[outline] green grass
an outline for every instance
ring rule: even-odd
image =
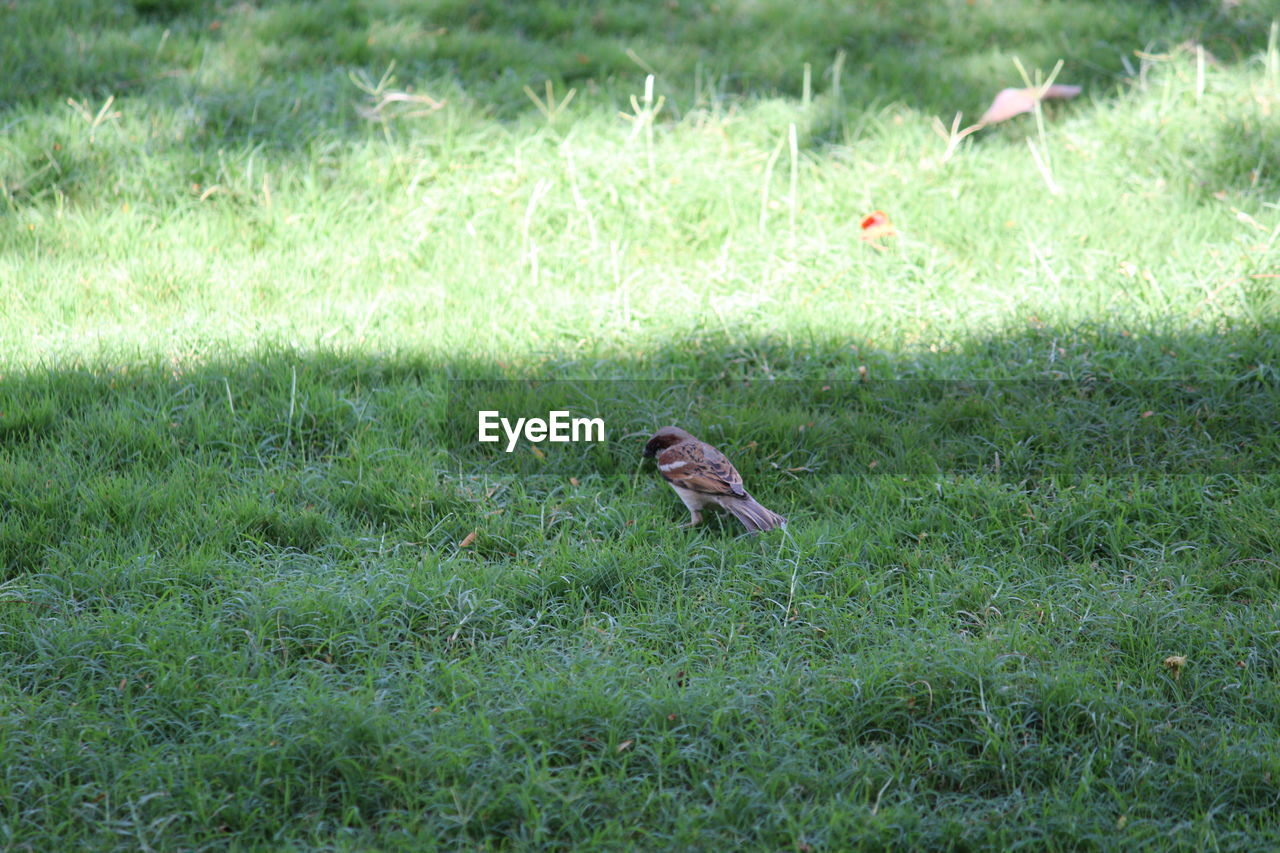
[[[0,850],[55,849],[1272,849],[1280,843],[1279,531],[1280,58],[1269,4],[1083,2],[556,4],[552,3],[60,1],[0,7],[0,484]],[[677,422],[725,449],[762,502],[792,519],[787,532],[748,539],[718,515],[698,531],[639,451],[650,430]],[[477,408],[538,416],[554,405],[606,417],[607,443],[502,450],[474,441]],[[950,152],[933,119],[976,118],[999,88],[1021,84],[1013,59],[1086,89],[1077,101],[969,137]],[[900,234],[874,246],[861,239],[860,219],[875,208],[888,212]],[[650,123],[635,120],[651,70],[662,107]],[[1054,193],[1028,147],[1048,155]]]

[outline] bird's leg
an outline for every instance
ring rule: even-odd
[[[690,528],[701,524],[702,520],[702,514],[700,510],[691,510],[691,518],[689,522],[682,527]]]

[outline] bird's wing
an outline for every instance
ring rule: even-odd
[[[667,448],[658,455],[657,460],[660,473],[671,484],[697,493],[717,495],[745,496],[741,476],[728,460],[715,448],[702,442],[684,442]]]

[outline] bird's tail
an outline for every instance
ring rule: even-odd
[[[723,501],[723,505],[752,533],[769,530],[786,525],[786,518],[773,512],[757,502],[750,495],[746,495],[739,500]]]

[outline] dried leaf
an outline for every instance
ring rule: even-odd
[[[631,748],[635,740],[629,739],[625,740],[619,744],[616,750],[617,754],[623,752]]]
[[[1187,663],[1187,657],[1180,655],[1170,655],[1164,659],[1163,664],[1173,672],[1175,679],[1179,678]]]
[[[569,477],[569,481],[572,486],[576,487],[580,486],[580,481],[575,477]]]
[[[459,544],[459,548],[466,548],[472,545],[477,537],[478,534],[478,530],[473,530],[463,538]]]
[[[1078,96],[1082,90],[1080,86],[1060,84],[1053,84],[1042,91],[1038,87],[1018,88],[1007,88],[1000,91],[995,97],[991,105],[979,120],[978,125],[983,126],[1004,121],[1024,113],[1031,112],[1038,101],[1053,99],[1069,99]]]
[[[546,454],[539,448],[535,445],[530,445],[530,448],[536,457],[541,460],[545,460]]]

